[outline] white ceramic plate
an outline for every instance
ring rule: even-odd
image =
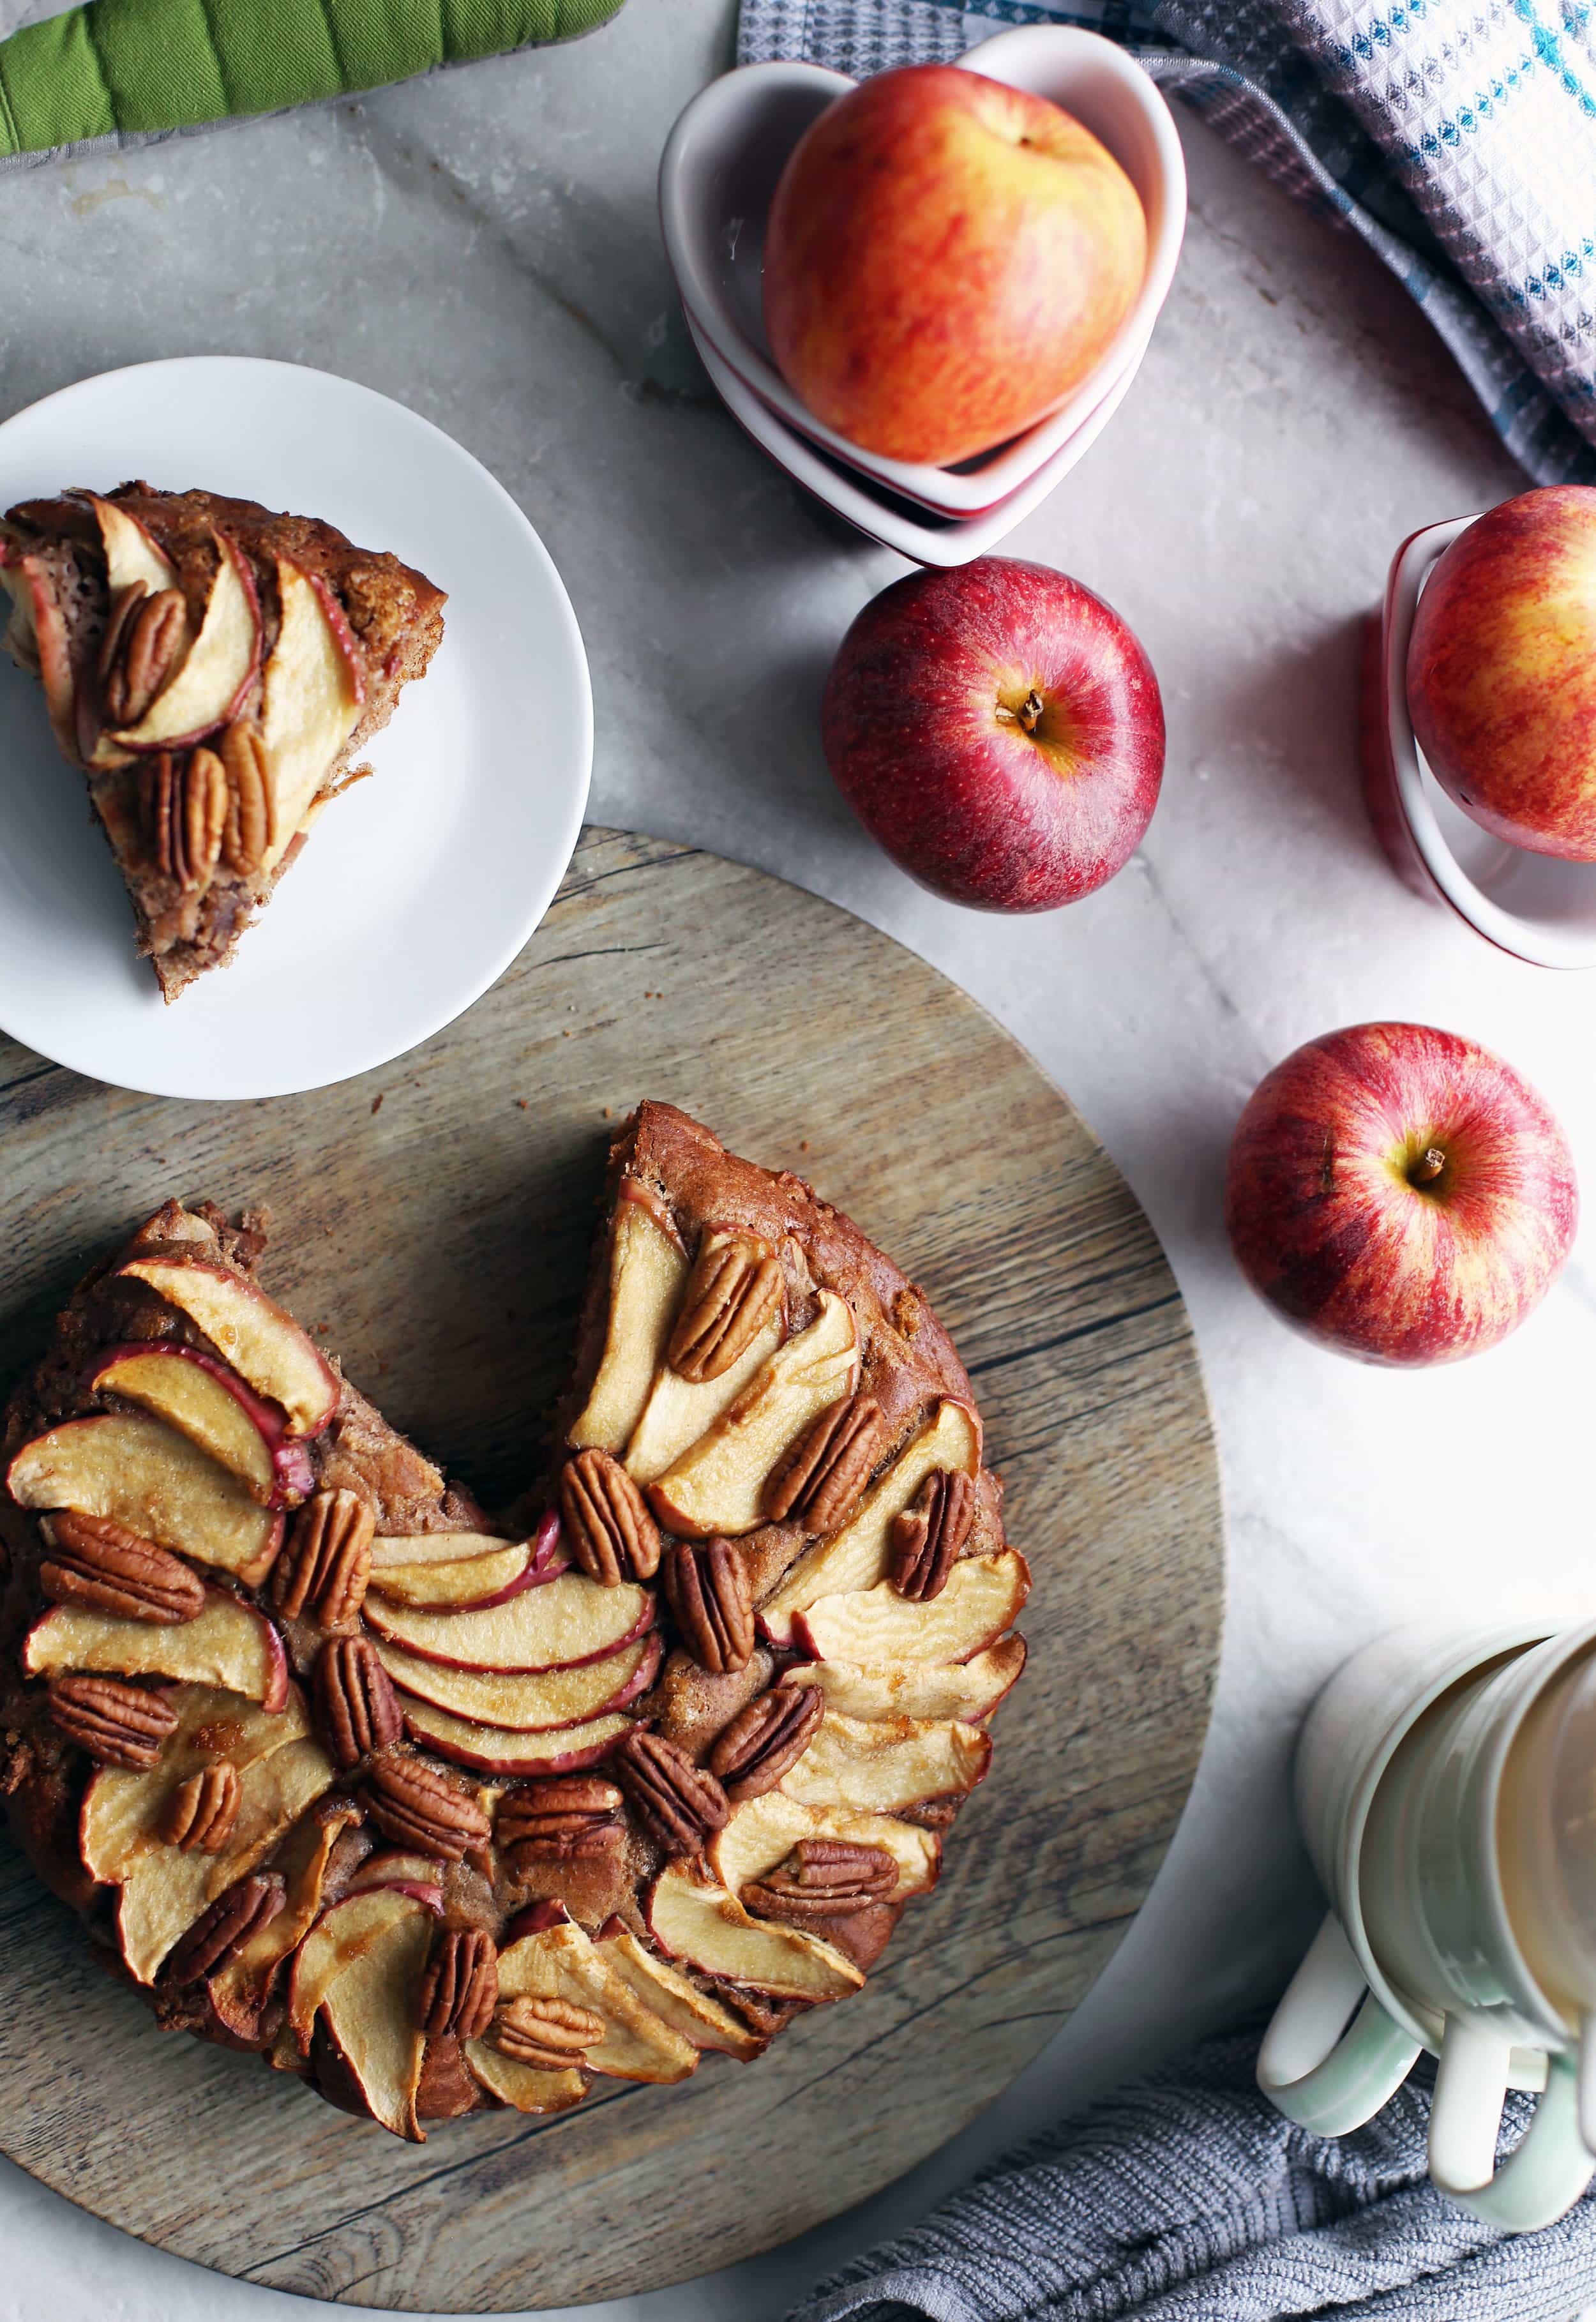
[[[0,654],[0,1027],[21,1042],[85,1074],[136,1091],[196,1099],[255,1099],[312,1090],[381,1065],[454,1019],[505,972],[552,901],[579,834],[593,755],[591,690],[579,630],[561,579],[528,520],[483,466],[426,420],[366,387],[292,364],[220,356],[155,362],[90,378],[0,425],[0,508],[69,486],[108,487],[133,477],[172,489],[196,485],[331,520],[363,548],[391,549],[448,591],[444,638],[425,681],[406,688],[394,719],[366,753],[376,774],[332,804],[229,966],[205,975],[167,1007],[147,963],[134,956],[130,908],[109,848],[89,813],[84,776],[62,759],[50,733],[41,688]]]

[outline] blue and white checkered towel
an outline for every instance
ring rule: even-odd
[[[1297,196],[1317,202],[1361,233],[1418,300],[1449,345],[1508,446],[1537,480],[1596,482],[1596,12],[1588,0],[741,0],[741,60],[803,57],[860,76],[899,63],[949,59],[1002,28],[1052,22],[1085,25],[1132,47],[1155,77]]]

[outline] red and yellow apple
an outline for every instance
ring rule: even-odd
[[[1146,224],[1137,193],[1117,161],[1080,122],[1048,100],[954,67],[929,64],[880,73],[831,105],[802,137],[784,169],[770,210],[764,264],[764,317],[772,354],[788,384],[818,419],[867,450],[913,462],[955,463],[1006,441],[1054,410],[1099,361],[1136,297],[1146,269]]]
[[[1140,644],[1117,612],[1085,587],[1046,566],[989,556],[956,569],[913,573],[893,583],[862,609],[844,637],[827,681],[823,706],[824,750],[837,784],[885,852],[934,892],[962,904],[1008,912],[1050,910],[1091,893],[1121,869],[1145,834],[1159,796],[1164,757],[1164,718],[1156,677]]]
[[[1501,504],[1474,522],[1439,558],[1420,595],[1408,654],[1407,691],[1414,730],[1436,778],[1460,807],[1487,831],[1518,847],[1577,861],[1596,861],[1596,487],[1570,485],[1531,491]]]
[[[1416,1024],[1378,1023],[1343,1029],[1302,1046],[1264,1078],[1245,1109],[1230,1150],[1225,1215],[1233,1248],[1245,1278],[1283,1317],[1321,1344],[1371,1362],[1417,1366],[1453,1360],[1499,1343],[1527,1317],[1559,1275],[1573,1240],[1579,1208],[1574,1165],[1561,1129],[1540,1095],[1501,1059],[1464,1038]]]

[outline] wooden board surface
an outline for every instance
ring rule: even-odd
[[[1222,1549],[1217,1474],[1199,1369],[1181,1301],[1153,1233],[1123,1181],[1056,1088],[979,1008],[908,952],[798,890],[695,851],[597,830],[586,833],[555,907],[512,970],[467,1017],[398,1065],[333,1090],[260,1105],[179,1104],[103,1089],[0,1040],[5,1234],[0,1244],[0,1381],[17,1375],[79,1270],[169,1193],[277,1211],[265,1276],[404,1429],[492,1503],[525,1479],[566,1361],[609,1129],[644,1093],[673,1100],[756,1160],[806,1174],[921,1283],[957,1342],[981,1402],[1011,1535],[1033,1565],[1027,1675],[998,1721],[994,1773],[960,1818],[935,1895],[913,1906],[863,1994],[801,2020],[754,2066],[712,2056],[677,2089],[605,2083],[579,2112],[541,2122],[506,2112],[435,2126],[419,2149],[342,2116],[252,2061],[158,2033],[141,2004],[88,1962],[71,1921],[0,1840],[0,2149],[78,2203],[160,2246],[256,2282],[348,2304],[469,2312],[560,2305],[662,2286],[777,2244],[888,2183],[962,2125],[1029,2061],[1085,1994],[1148,1890],[1189,1791],[1205,1731],[1222,1608]]]

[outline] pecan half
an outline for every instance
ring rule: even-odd
[[[807,1749],[824,1716],[825,1702],[820,1687],[777,1685],[747,1705],[719,1734],[710,1753],[709,1765],[734,1805],[771,1791]]]
[[[506,1795],[498,1805],[495,1827],[496,1842],[515,1869],[531,1861],[587,1858],[611,1851],[619,1844],[624,1832],[616,1817],[624,1799],[621,1789],[595,1773],[533,1779]]]
[[[101,675],[103,699],[111,724],[117,727],[133,725],[142,718],[172,674],[184,643],[187,627],[187,607],[180,590],[169,589],[149,593],[143,581],[137,581],[123,591],[114,608],[102,645]]]
[[[160,1823],[160,1835],[165,1843],[188,1851],[216,1852],[223,1847],[235,1824],[242,1792],[236,1765],[224,1759],[205,1767],[177,1786],[167,1800]]]
[[[556,1997],[523,1996],[506,2004],[489,2033],[490,2043],[509,2059],[541,2070],[560,2071],[579,2065],[587,2050],[604,2037],[604,2020],[591,2011]]]
[[[112,1520],[60,1510],[42,1525],[49,1552],[38,1569],[40,1583],[46,1596],[57,1603],[79,1603],[114,1616],[162,1625],[180,1624],[196,1617],[205,1608],[205,1592],[200,1577],[173,1554],[136,1531]]]
[[[240,876],[250,877],[260,870],[276,836],[274,805],[275,793],[260,728],[246,720],[234,720],[221,736],[218,749],[227,784],[227,805],[223,852],[228,868]]]
[[[161,751],[141,768],[138,777],[141,821],[149,857],[155,868],[188,893],[208,885],[219,859],[226,821],[227,787],[221,763],[214,753],[201,747],[186,755]]]
[[[462,2039],[480,2039],[491,2024],[497,1998],[497,1951],[492,1936],[482,1929],[448,1929],[440,1935],[423,1976],[418,1994],[417,2026],[428,2038],[451,2034]]]
[[[178,1728],[178,1714],[165,1695],[118,1678],[78,1672],[52,1680],[48,1694],[50,1717],[61,1732],[102,1764],[147,1770],[158,1762],[163,1744]]]
[[[660,1566],[661,1534],[637,1486],[620,1461],[601,1449],[588,1449],[567,1461],[560,1480],[559,1495],[562,1522],[579,1562],[589,1577],[606,1586],[651,1578]]]
[[[891,1529],[891,1580],[900,1596],[925,1602],[939,1595],[972,1527],[975,1505],[973,1479],[962,1471],[938,1468],[928,1474],[909,1506],[895,1517]]]
[[[750,1235],[707,1235],[699,1251],[668,1350],[668,1366],[685,1380],[696,1384],[712,1380],[730,1369],[752,1341],[780,1299],[782,1284],[780,1265],[763,1242]]]
[[[166,1979],[176,1985],[189,1982],[207,1975],[278,1914],[286,1901],[285,1881],[278,1872],[256,1872],[241,1879],[214,1901],[184,1935],[168,1957],[164,1971]]]
[[[836,1915],[851,1915],[888,1898],[898,1885],[898,1869],[893,1856],[883,1848],[835,1840],[808,1839],[799,1841],[782,1863],[758,1880],[746,1883],[739,1897],[751,1915],[798,1921]]]
[[[709,1836],[725,1824],[731,1807],[718,1779],[707,1769],[698,1768],[686,1751],[670,1739],[637,1725],[618,1744],[611,1758],[612,1768],[646,1832],[669,1857],[687,1857],[701,1853]]]
[[[795,1519],[815,1532],[834,1531],[852,1513],[886,1446],[889,1426],[880,1403],[868,1394],[840,1398],[819,1415],[791,1444],[765,1480],[762,1512],[772,1522]]]
[[[364,1601],[369,1579],[375,1521],[371,1509],[348,1488],[315,1494],[297,1510],[287,1541],[271,1571],[272,1598],[287,1619],[307,1614],[326,1628],[344,1627],[353,1621]]]
[[[400,1740],[403,1720],[393,1685],[371,1640],[364,1636],[333,1637],[324,1643],[315,1668],[313,1689],[317,1724],[336,1764],[347,1772],[363,1758]]]
[[[717,1538],[702,1544],[671,1541],[661,1559],[661,1583],[687,1650],[704,1669],[716,1674],[734,1672],[746,1666],[755,1648],[756,1630],[747,1568],[740,1552],[729,1540]]]
[[[378,1828],[397,1844],[410,1847],[444,1860],[460,1861],[467,1852],[483,1845],[491,1834],[491,1822],[474,1788],[412,1755],[395,1755],[378,1760],[365,1779],[367,1811]]]

